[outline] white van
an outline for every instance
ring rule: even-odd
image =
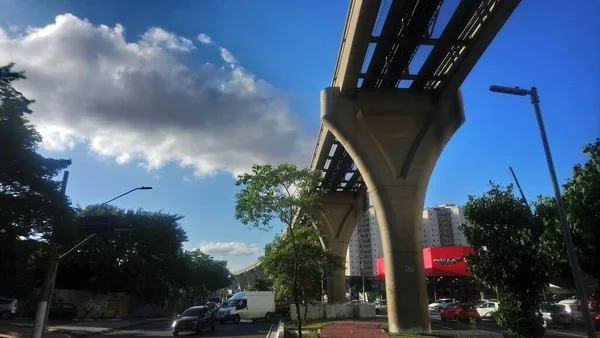
[[[262,319],[269,321],[275,312],[275,304],[273,292],[269,291],[251,291],[249,292],[239,292],[235,294],[228,300],[226,304],[221,307],[217,313],[216,316],[220,323],[231,320],[232,322],[237,323],[242,319],[249,319],[253,320]]]

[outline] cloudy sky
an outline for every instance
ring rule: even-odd
[[[73,159],[68,192],[74,203],[98,203],[139,185],[153,186],[154,190],[138,192],[116,202],[120,207],[170,211],[186,216],[182,222],[190,237],[187,248],[199,248],[216,257],[228,260],[232,270],[253,262],[280,227],[266,233],[246,229],[233,219],[235,187],[233,177],[256,163],[309,163],[319,125],[319,91],[330,83],[347,9],[347,1],[318,2],[236,1],[70,1],[0,0],[0,64],[16,61],[18,69],[26,70],[28,79],[17,84],[20,91],[36,101],[31,118],[44,138],[41,151],[46,155]],[[489,178],[500,183],[510,183],[506,165],[513,165],[529,196],[551,192],[531,109],[526,100],[489,94],[489,83],[539,87],[560,178],[569,177],[571,165],[581,160],[580,147],[600,134],[598,87],[600,80],[585,75],[600,73],[599,66],[591,61],[600,59],[598,31],[591,23],[599,13],[598,4],[589,2],[589,8],[569,8],[549,3],[544,9],[524,2],[462,87],[468,121],[447,148],[433,175],[426,204],[463,203],[467,195],[482,193]],[[570,38],[581,32],[597,35],[584,44]],[[566,47],[556,49],[556,40]]]

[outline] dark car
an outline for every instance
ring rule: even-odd
[[[173,336],[177,336],[181,332],[195,332],[199,334],[200,331],[209,329],[214,332],[216,328],[216,321],[214,312],[205,306],[195,306],[187,309],[175,319],[172,325],[172,330]]]

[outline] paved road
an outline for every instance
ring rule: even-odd
[[[584,327],[580,326],[576,326],[568,330],[560,328],[548,328],[546,331],[545,337],[565,338],[569,337],[574,338],[588,338]],[[439,314],[434,313],[430,313],[431,324],[433,330],[446,330],[465,329],[465,326],[469,326],[468,324],[449,321],[441,322]],[[482,320],[478,325],[478,329],[479,329],[502,333],[508,333],[494,322],[490,320]],[[597,332],[597,336],[600,337],[600,333]]]
[[[226,337],[253,338],[265,338],[272,324],[276,329],[277,321],[273,319],[273,322],[257,322],[255,323],[243,321],[237,324],[228,323],[224,324],[218,324],[217,328],[215,332],[206,331],[201,333],[198,337],[203,338]],[[122,330],[115,331],[111,333],[103,334],[106,338],[144,337],[172,337],[171,326],[171,321],[169,321],[145,325]],[[187,334],[181,333],[179,337],[195,336],[193,333]]]

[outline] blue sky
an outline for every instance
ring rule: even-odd
[[[43,126],[47,142],[41,151],[46,155],[73,159],[67,192],[73,201],[82,205],[102,202],[141,184],[152,186],[154,190],[137,192],[114,202],[118,207],[168,211],[186,216],[182,223],[190,238],[186,248],[202,247],[235,269],[253,262],[280,227],[269,233],[246,229],[233,218],[235,186],[233,176],[250,161],[290,161],[307,166],[319,126],[319,91],[330,84],[347,10],[348,1],[150,1],[0,0],[0,23],[5,33],[0,35],[0,64],[14,59],[30,75],[22,90],[37,100],[32,121]],[[580,149],[600,135],[600,63],[600,32],[595,21],[600,14],[600,3],[588,1],[569,6],[557,1],[523,1],[462,86],[467,121],[447,146],[432,176],[426,200],[427,207],[443,203],[465,203],[468,194],[478,195],[488,189],[488,179],[505,185],[511,182],[506,166],[512,165],[529,199],[553,193],[532,107],[528,99],[491,93],[487,90],[490,84],[527,87],[537,85],[559,179],[569,178],[573,164],[585,160]],[[209,94],[202,96],[208,103],[181,98],[165,108],[151,94],[172,95],[172,89],[198,91],[222,85],[219,80],[228,83],[227,91],[246,90],[240,102],[220,101]],[[114,83],[104,74],[136,68],[127,80],[137,88],[112,92]],[[169,82],[169,90],[156,89],[165,83],[146,76],[154,71],[167,79],[181,66],[185,86]],[[275,135],[270,128],[281,121],[295,126],[287,134]],[[135,50],[115,39],[115,25],[121,24],[127,43],[137,43]],[[175,121],[188,117],[173,112],[198,110],[197,120]],[[249,146],[237,141],[245,133],[256,134]],[[129,113],[136,118],[127,119],[125,130],[113,123]],[[202,33],[210,36],[211,44],[204,44],[196,38]],[[109,50],[108,59],[95,59],[95,53]],[[72,14],[53,27],[56,15]],[[172,140],[167,136],[180,131],[187,136]],[[141,54],[148,64],[138,62],[130,56]],[[34,32],[24,30],[29,26],[47,29]],[[217,129],[230,124],[232,132]],[[260,118],[261,111],[274,117]],[[207,128],[207,132],[198,132],[193,128]],[[226,108],[219,107],[218,102],[226,102]],[[233,159],[236,151],[244,155]]]

